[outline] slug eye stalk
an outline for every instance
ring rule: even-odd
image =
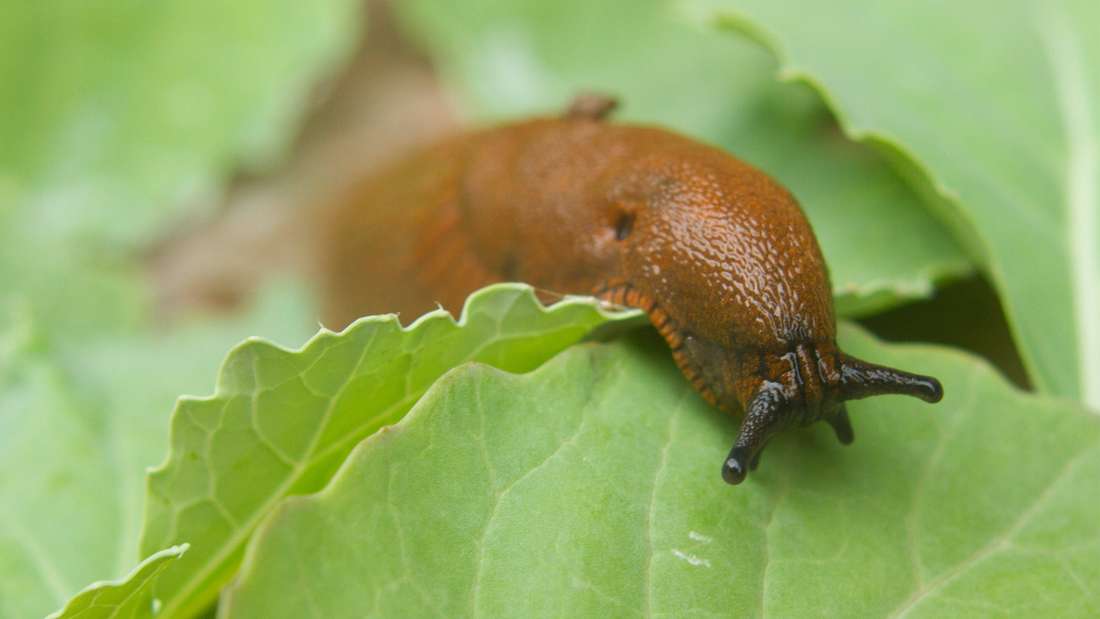
[[[913,396],[931,404],[940,401],[943,396],[943,388],[939,381],[932,377],[907,372],[866,362],[847,355],[842,355],[840,388],[844,400],[860,399],[872,396],[892,394]]]

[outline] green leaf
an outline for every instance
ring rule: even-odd
[[[733,489],[722,482],[718,470],[736,431],[735,421],[706,406],[681,377],[663,344],[650,334],[612,344],[575,347],[529,375],[517,376],[482,366],[462,366],[441,379],[402,421],[362,442],[322,493],[286,500],[253,537],[238,582],[223,595],[222,617],[380,616],[939,616],[992,615],[1086,617],[1100,613],[1100,522],[1095,515],[1095,481],[1100,475],[1100,420],[1068,402],[1021,394],[975,358],[936,347],[884,346],[854,328],[844,328],[841,339],[850,354],[942,377],[947,397],[935,407],[903,397],[881,397],[850,403],[858,440],[850,447],[840,446],[824,424],[776,438],[759,468],[746,483]]]
[[[187,551],[187,546],[183,545],[166,549],[151,556],[144,561],[130,574],[122,580],[95,583],[82,591],[67,604],[63,610],[50,615],[48,619],[89,619],[97,617],[109,618],[128,617],[145,617],[154,615],[155,605],[151,591],[153,582],[172,560],[181,556]]]
[[[829,102],[848,135],[888,151],[912,175],[926,174],[942,198],[944,216],[976,260],[982,261],[1002,297],[1024,359],[1038,387],[1049,393],[1078,398],[1100,410],[1100,206],[1100,11],[1100,4],[1083,0],[1031,2],[900,3],[846,0],[808,6],[753,0],[711,2],[727,24],[766,44],[781,60],[781,77],[813,84]]]
[[[339,334],[323,331],[298,351],[288,351],[259,340],[250,340],[232,351],[221,369],[215,396],[202,399],[182,399],[172,417],[171,450],[165,463],[150,473],[142,550],[147,552],[186,540],[192,550],[158,581],[156,591],[166,617],[192,616],[213,602],[220,589],[236,572],[245,544],[257,525],[285,497],[321,489],[357,443],[380,428],[399,420],[441,374],[472,359],[512,371],[528,371],[605,323],[637,323],[639,312],[607,314],[590,298],[569,299],[544,309],[529,286],[505,283],[472,294],[458,322],[441,310],[427,314],[404,330],[393,315],[363,318]]]
[[[318,2],[247,0],[229,3],[212,0],[174,0],[152,3],[115,0],[58,1],[6,2],[0,10],[0,84],[0,133],[5,139],[0,154],[0,200],[21,204],[31,225],[49,227],[59,237],[135,242],[153,227],[181,214],[186,202],[208,192],[233,163],[241,161],[250,169],[270,162],[293,135],[293,124],[317,73],[346,52],[355,40],[359,3],[353,0],[325,0]]]
[[[296,303],[291,290],[272,290],[249,315],[223,323],[182,326],[170,335],[142,333],[74,343],[67,334],[58,335],[37,317],[30,303],[0,306],[0,618],[42,616],[62,606],[86,584],[125,575],[136,564],[144,489],[142,472],[162,458],[168,432],[167,412],[178,393],[195,391],[209,383],[212,368],[241,333],[260,333],[302,342],[309,312]]]
[[[407,0],[394,6],[477,118],[497,120],[535,113],[557,114],[577,92],[595,89],[615,94],[624,103],[620,119],[662,125],[723,147],[774,175],[797,195],[814,227],[831,270],[839,311],[846,315],[865,314],[906,300],[929,296],[936,282],[968,273],[970,265],[960,249],[883,160],[869,149],[842,139],[815,94],[805,87],[774,83],[774,61],[752,45],[694,25],[668,0],[615,0],[599,2],[584,0],[479,0],[457,3],[444,0]]]

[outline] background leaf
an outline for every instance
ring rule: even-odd
[[[0,153],[0,196],[24,205],[32,225],[50,228],[58,237],[134,242],[208,190],[238,158],[253,168],[269,162],[288,142],[295,118],[317,72],[345,52],[357,28],[355,0],[311,2],[246,0],[229,4],[208,0],[149,3],[117,0],[93,0],[78,3],[52,1],[5,3],[0,16],[0,82],[9,85],[0,95],[0,130],[5,144]]]
[[[926,173],[944,200],[945,217],[976,260],[982,261],[1001,295],[1026,363],[1038,388],[1047,392],[1080,399],[1100,411],[1100,215],[1100,34],[1100,4],[1081,0],[1059,0],[1038,4],[1026,2],[924,2],[912,5],[851,0],[806,6],[751,0],[711,2],[728,24],[764,43],[781,58],[783,78],[813,83],[826,97],[849,135],[892,152],[910,174]]]
[[[155,604],[152,595],[152,585],[156,578],[168,565],[170,561],[183,555],[187,548],[185,545],[170,548],[154,554],[140,564],[134,571],[121,581],[95,583],[82,591],[68,603],[63,610],[50,615],[48,619],[90,619],[94,617],[114,618],[121,617],[141,617],[153,614]]]
[[[172,418],[171,450],[165,463],[150,473],[142,550],[147,553],[186,540],[192,550],[159,580],[156,591],[166,617],[192,616],[213,602],[223,584],[234,575],[247,539],[258,524],[284,497],[320,490],[360,440],[401,418],[440,374],[472,359],[513,371],[528,371],[609,321],[638,322],[638,312],[611,314],[600,311],[591,299],[572,299],[544,309],[528,286],[504,283],[471,295],[458,323],[442,309],[425,315],[403,330],[394,315],[366,317],[339,334],[323,331],[299,351],[287,351],[262,341],[248,341],[230,353],[221,371],[214,397],[181,400]]]
[[[217,187],[233,167],[258,169],[278,156],[294,134],[296,118],[314,81],[355,42],[357,0],[325,0],[316,3],[246,1],[227,5],[209,0],[148,3],[125,0],[93,0],[77,3],[49,1],[4,3],[0,10],[0,83],[8,85],[0,94],[0,249],[0,303],[30,304],[31,313],[63,341],[129,336],[148,327],[149,298],[137,254],[168,221],[177,221]]]
[[[1091,500],[1100,470],[1100,420],[1069,403],[1020,394],[975,358],[938,348],[886,346],[849,327],[841,335],[848,353],[942,377],[947,396],[936,407],[896,396],[852,402],[857,441],[843,448],[822,424],[775,439],[754,477],[735,489],[722,484],[718,469],[735,434],[735,423],[704,404],[680,377],[663,345],[650,334],[612,344],[574,348],[525,377],[478,366],[463,366],[443,378],[401,423],[361,443],[323,493],[288,500],[253,538],[239,581],[224,598],[223,617],[336,616],[960,616],[972,614],[1085,617],[1100,611],[1100,526]]]
[[[144,493],[143,472],[163,457],[168,425],[165,413],[179,393],[196,392],[210,383],[211,369],[243,332],[264,333],[281,340],[303,341],[308,314],[291,289],[273,290],[251,314],[222,324],[185,326],[171,334],[118,336],[76,346],[33,317],[29,304],[1,306],[7,328],[0,327],[0,498],[0,593],[0,617],[42,616],[65,605],[67,599],[89,583],[118,577],[130,572],[138,560],[138,538]]]
[[[929,296],[936,282],[969,272],[968,261],[946,232],[927,214],[912,191],[870,150],[842,139],[817,97],[805,87],[774,83],[774,62],[754,46],[693,25],[669,0],[556,1],[472,0],[458,3],[439,0],[409,0],[393,5],[461,97],[467,111],[479,120],[496,122],[536,114],[558,114],[577,92],[595,89],[617,95],[623,103],[621,120],[659,124],[723,147],[774,175],[797,195],[812,222],[830,267],[841,314],[866,314],[908,299]]]

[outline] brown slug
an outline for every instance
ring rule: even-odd
[[[943,392],[937,379],[879,366],[845,355],[835,346],[836,322],[826,265],[810,226],[792,194],[764,173],[720,150],[658,128],[612,124],[605,120],[615,101],[594,95],[578,98],[563,117],[538,119],[470,133],[444,142],[367,180],[331,209],[320,250],[330,320],[344,324],[361,315],[396,311],[415,316],[438,303],[455,312],[472,290],[497,281],[521,281],[559,293],[590,293],[615,303],[643,309],[669,345],[678,368],[706,400],[723,411],[743,415],[738,437],[722,467],[723,479],[736,485],[758,464],[762,448],[780,429],[826,421],[842,444],[850,443],[854,436],[844,401],[882,394],[905,394],[936,403]]]

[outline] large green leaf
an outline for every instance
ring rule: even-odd
[[[222,586],[235,574],[245,545],[256,526],[286,497],[322,489],[357,443],[381,427],[399,420],[439,376],[458,365],[473,359],[513,371],[529,371],[599,326],[638,322],[638,312],[608,314],[589,299],[568,299],[545,309],[527,286],[506,283],[472,294],[458,322],[442,309],[432,312],[403,329],[394,315],[366,317],[339,334],[323,331],[299,351],[288,351],[259,340],[248,341],[230,353],[221,371],[215,396],[181,400],[172,418],[171,450],[165,463],[150,473],[142,548],[145,553],[186,541],[192,550],[159,580],[156,591],[166,617],[191,616],[213,602]]]
[[[241,333],[263,333],[281,340],[301,341],[310,321],[291,289],[269,293],[250,315],[228,322],[181,327],[171,334],[118,336],[73,344],[67,336],[56,337],[49,325],[36,318],[30,304],[0,305],[0,618],[42,616],[65,605],[66,601],[89,583],[116,578],[130,572],[138,560],[138,538],[144,492],[142,472],[162,458],[168,432],[166,413],[179,393],[195,392],[209,384],[212,368]]]
[[[90,619],[94,617],[109,619],[124,617],[146,617],[154,615],[155,604],[152,594],[152,585],[161,572],[168,566],[171,561],[183,555],[188,546],[184,545],[170,548],[154,554],[144,561],[130,574],[123,580],[95,583],[82,591],[67,604],[64,609],[51,615],[46,619]]]
[[[1078,398],[1100,410],[1100,205],[1100,4],[1089,0],[930,2],[908,3],[853,0],[805,5],[754,0],[722,0],[717,11],[727,23],[763,42],[780,57],[783,78],[811,83],[823,93],[849,135],[892,152],[904,168],[924,171],[943,198],[947,216],[960,238],[984,264],[1003,298],[1024,358],[1038,387],[1047,392]]]
[[[688,23],[669,0],[617,0],[597,2],[586,0],[475,0],[455,3],[444,0],[408,0],[394,6],[428,50],[477,118],[497,120],[535,113],[558,113],[577,91],[595,89],[616,94],[624,103],[621,119],[664,125],[725,148],[773,174],[798,196],[816,231],[832,273],[839,311],[850,315],[870,312],[906,299],[930,295],[934,282],[966,272],[969,264],[958,247],[925,210],[911,190],[872,151],[841,138],[816,96],[808,88],[774,83],[774,62],[754,46]]]
[[[747,483],[732,489],[717,474],[735,431],[735,423],[704,404],[686,384],[655,337],[575,348],[524,377],[482,366],[463,366],[441,379],[404,420],[362,442],[323,492],[286,501],[254,536],[238,581],[223,597],[222,617],[379,616],[919,616],[996,615],[1082,617],[1100,613],[1100,519],[1096,519],[1095,480],[1100,474],[1100,420],[1069,403],[1022,394],[973,357],[933,347],[885,346],[848,327],[841,335],[849,353],[941,376],[947,395],[936,407],[894,396],[851,403],[857,441],[842,448],[826,426],[784,435],[770,446],[761,467]]]

